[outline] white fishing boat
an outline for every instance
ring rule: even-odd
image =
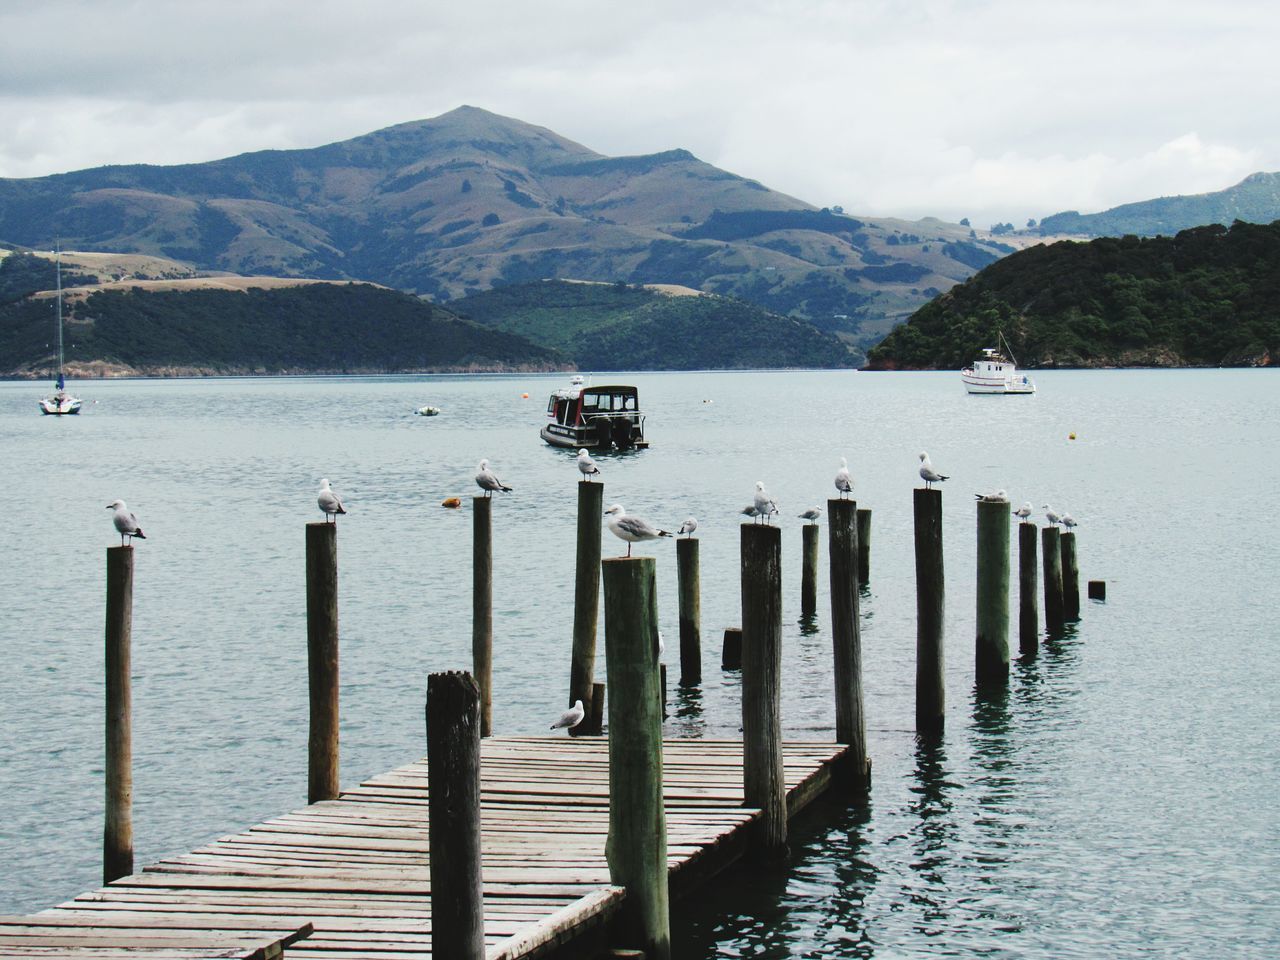
[[[981,357],[961,371],[961,378],[967,392],[971,394],[1033,394],[1036,388],[1034,382],[1024,374],[1019,373],[1007,342],[1001,333],[1000,339],[1008,353],[1004,353],[998,348],[984,348]]]
[[[57,328],[57,347],[58,369],[55,393],[38,401],[43,414],[59,416],[79,414],[83,402],[66,391],[63,364],[64,359],[62,321],[62,293],[60,271],[60,251],[55,250],[55,259],[57,278],[57,298],[56,302]]]
[[[631,386],[597,386],[587,387],[574,383],[569,388],[557,390],[551,394],[547,409],[547,420],[540,431],[541,439],[554,446],[574,449],[619,450],[647,448],[649,444],[644,435],[645,416],[639,410],[637,387]]]

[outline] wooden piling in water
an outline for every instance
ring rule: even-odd
[[[473,624],[472,639],[473,669],[472,674],[480,692],[480,721],[481,737],[492,735],[492,655],[493,633],[492,596],[492,498],[477,495],[473,500]]]
[[[861,514],[853,500],[832,498],[828,503],[830,583],[835,694],[836,741],[850,746],[846,762],[853,786],[865,785],[867,770],[867,751],[862,679],[859,584],[860,580],[858,518]]]
[[[609,833],[606,849],[611,881],[627,889],[620,924],[621,945],[643,950],[651,960],[671,960],[666,828],[662,778],[662,715],[658,663],[658,621],[655,580],[656,562],[653,557],[620,557],[603,560],[607,682],[609,689]]]
[[[603,729],[606,693],[606,683],[600,682],[593,684],[590,719],[592,728],[600,733]]]
[[[1092,580],[1087,583],[1088,598],[1093,600],[1106,601],[1106,582],[1099,580]]]
[[[742,666],[742,628],[726,628],[723,633],[722,650],[722,669],[740,670]]]
[[[339,795],[339,628],[338,613],[337,524],[316,521],[306,525],[306,575],[309,711],[308,770],[308,804],[334,799]]]
[[[1044,586],[1044,601],[1046,629],[1049,634],[1061,634],[1064,624],[1064,614],[1060,542],[1060,532],[1057,527],[1049,526],[1041,529],[1041,540]]]
[[[801,612],[802,616],[811,617],[816,613],[817,603],[817,586],[819,555],[819,526],[814,523],[806,523],[802,528],[802,555]]]
[[[914,531],[917,601],[916,723],[918,732],[937,733],[944,728],[945,705],[944,658],[944,612],[945,604],[941,490],[918,488],[913,491]]]
[[[700,575],[699,542],[696,538],[687,537],[678,540],[676,544],[679,612],[680,681],[681,685],[694,685],[701,682],[700,597]]]
[[[1063,615],[1065,621],[1073,622],[1080,620],[1080,604],[1079,575],[1076,550],[1076,536],[1074,531],[1068,530],[1060,534],[1060,553],[1063,599]]]
[[[431,923],[431,951],[434,956],[474,960],[483,960],[485,953],[481,855],[480,724],[479,687],[467,672],[432,673],[428,678],[426,707]]]
[[[856,512],[856,519],[858,543],[858,579],[859,585],[867,585],[869,581],[869,574],[872,510],[860,508]]]
[[[105,638],[105,807],[103,842],[103,883],[110,883],[133,872],[131,690],[131,649],[134,552],[131,545],[107,548]]]
[[[603,483],[583,481],[578,482],[577,542],[573,634],[568,706],[582,700],[588,721],[570,730],[573,735],[600,734],[600,728],[589,721],[597,715],[592,706],[600,590],[601,534],[603,510]]]
[[[1038,650],[1039,640],[1038,559],[1037,553],[1038,537],[1036,524],[1023,522],[1018,525],[1019,547],[1019,649],[1022,654],[1033,654]]]
[[[741,524],[742,682],[742,704],[744,751],[744,804],[762,810],[762,816],[753,838],[752,854],[765,860],[784,857],[787,850],[786,790],[783,774],[781,739],[780,692],[782,616],[781,583],[781,529],[771,525]]]
[[[1006,501],[979,500],[977,504],[977,551],[975,676],[978,684],[1003,683],[1008,681],[1010,653],[1008,640],[1010,557],[1010,504]]]

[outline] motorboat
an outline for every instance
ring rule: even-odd
[[[433,417],[439,415],[441,411],[441,408],[429,405],[428,405],[415,409],[415,414],[422,416]]]
[[[639,411],[637,387],[618,385],[584,387],[576,383],[552,393],[547,406],[547,420],[540,430],[541,439],[553,446],[576,449],[609,450],[643,449],[649,446],[644,434],[645,416]]]
[[[961,378],[967,392],[971,394],[1034,394],[1036,389],[1033,380],[1018,371],[1010,349],[1007,354],[996,348],[983,348],[981,357],[961,371]],[[1001,334],[1000,339],[1007,350],[1009,346]]]
[[[79,414],[83,402],[66,391],[63,367],[64,363],[62,320],[62,292],[60,272],[60,251],[55,250],[55,260],[57,275],[57,314],[57,349],[58,369],[55,392],[51,396],[43,398],[39,401],[40,408],[43,414],[59,416]]]

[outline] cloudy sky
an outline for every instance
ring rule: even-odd
[[[1218,190],[1257,170],[1280,171],[1280,72],[1275,66],[1280,8],[1273,0],[1055,0],[760,0],[605,3],[574,0],[382,0],[378,3],[219,0],[215,2],[0,0],[0,177],[30,177],[110,163],[202,161],[258,149],[316,146],[469,104],[541,125],[607,155],[636,154],[683,147],[707,161],[818,205],[842,205],[849,213],[1021,222],[1065,209],[1091,211],[1147,197]]]

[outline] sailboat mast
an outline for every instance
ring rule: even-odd
[[[58,359],[59,383],[60,389],[63,379],[63,344],[62,321],[62,293],[60,271],[60,248],[55,246],[55,259],[57,282],[57,320],[58,342]]]

